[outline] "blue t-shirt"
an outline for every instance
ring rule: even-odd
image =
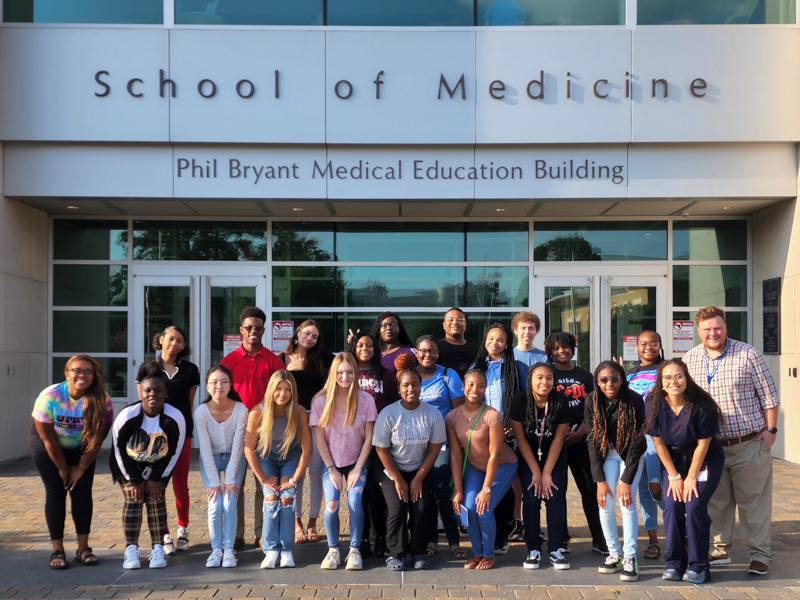
[[[534,364],[541,362],[548,363],[547,354],[542,350],[535,348],[529,351],[524,351],[514,348],[513,350],[517,369],[519,385],[521,391],[527,390],[528,381],[527,374],[530,367]]]
[[[640,365],[632,368],[627,373],[626,378],[630,389],[640,394],[646,403],[647,396],[655,385],[657,378],[657,374],[661,361],[644,367]]]
[[[420,396],[421,400],[437,408],[445,419],[451,410],[451,400],[464,396],[462,381],[454,370],[450,369],[445,370],[441,365],[437,365],[436,372],[430,379],[422,382]]]

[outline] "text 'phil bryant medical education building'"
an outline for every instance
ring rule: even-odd
[[[477,342],[486,323],[529,308],[541,316],[543,328],[536,345],[551,331],[570,330],[579,337],[578,362],[587,369],[612,355],[635,361],[635,334],[647,327],[661,332],[667,356],[679,356],[698,341],[692,320],[698,308],[713,304],[727,309],[730,336],[753,344],[766,353],[784,399],[800,396],[800,216],[797,209],[800,76],[800,31],[795,0],[541,0],[275,1],[237,0],[74,0],[0,0],[0,130],[2,199],[0,219],[0,460],[24,455],[32,400],[48,383],[61,380],[66,358],[83,351],[101,359],[117,408],[136,396],[134,376],[142,360],[154,356],[148,340],[170,322],[187,329],[193,360],[203,371],[237,343],[238,313],[244,305],[259,304],[268,314],[267,346],[281,347],[290,328],[306,318],[319,319],[326,347],[341,350],[348,328],[365,328],[385,308],[401,313],[412,335],[440,333],[443,311],[458,304],[469,314],[468,338]],[[800,461],[800,442],[783,433],[800,425],[800,407],[783,402],[776,454]]]

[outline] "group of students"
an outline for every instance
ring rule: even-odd
[[[87,566],[98,562],[87,542],[91,519],[91,486],[96,454],[110,428],[113,436],[112,474],[123,490],[124,568],[140,568],[138,541],[144,506],[151,538],[150,568],[166,567],[165,555],[188,548],[188,476],[192,438],[198,438],[201,474],[206,491],[211,548],[206,567],[235,567],[235,550],[243,545],[243,488],[248,466],[257,481],[256,539],[265,554],[260,568],[293,567],[295,542],[314,541],[322,496],[328,549],[320,567],[334,570],[343,562],[339,546],[339,501],[346,492],[350,534],[344,568],[358,571],[368,555],[383,557],[389,570],[427,569],[438,544],[437,515],[441,518],[451,553],[469,569],[492,569],[496,554],[506,554],[509,537],[521,534],[528,550],[523,567],[536,570],[546,561],[556,569],[570,569],[566,499],[568,466],[580,492],[594,551],[607,555],[598,572],[619,574],[623,581],[638,580],[636,495],[640,493],[650,542],[645,557],[659,558],[655,503],[662,502],[667,545],[665,579],[702,583],[708,576],[709,519],[706,505],[720,478],[724,457],[717,439],[721,412],[712,398],[693,382],[682,360],[664,360],[658,333],[645,330],[636,340],[641,363],[627,374],[617,361],[602,361],[592,374],[573,365],[577,339],[566,331],[547,336],[543,352],[532,346],[541,323],[530,311],[515,315],[511,328],[498,322],[488,325],[480,346],[465,341],[467,315],[456,307],[445,313],[443,341],[424,334],[413,346],[398,314],[381,313],[370,331],[350,332],[347,350],[335,356],[322,350],[321,328],[312,319],[299,324],[286,351],[276,356],[261,345],[266,315],[252,306],[240,315],[243,345],[206,373],[206,399],[193,411],[193,399],[201,381],[197,367],[183,358],[189,353],[184,331],[172,325],[153,339],[160,358],[142,365],[137,378],[140,400],[114,416],[99,363],[85,354],[70,358],[65,368],[66,382],[45,389],[34,405],[31,451],[46,488],[45,512],[53,546],[50,568],[68,568],[63,543],[66,494],[71,494],[78,541],[77,561]],[[171,477],[178,511],[177,540],[168,529],[165,488]],[[309,482],[310,512],[306,528],[301,517],[303,481]],[[542,558],[541,504],[547,507],[547,558]],[[459,543],[459,522],[466,528],[474,556],[470,558]],[[624,542],[620,545],[614,507],[620,503]]]

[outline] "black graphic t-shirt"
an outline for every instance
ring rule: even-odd
[[[593,375],[589,372],[579,367],[575,367],[569,371],[565,371],[555,370],[556,376],[556,390],[560,392],[566,396],[569,410],[569,418],[570,430],[581,424],[584,418],[584,404],[586,396],[593,391]]]

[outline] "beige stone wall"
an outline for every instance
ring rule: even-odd
[[[27,454],[27,437],[29,429],[31,408],[36,397],[46,384],[46,367],[48,320],[47,306],[48,248],[48,220],[46,214],[3,196],[3,161],[0,159],[0,404],[2,411],[0,422],[0,462]],[[0,157],[4,147],[0,143]]]
[[[753,215],[753,320],[754,346],[763,349],[763,322],[762,281],[780,276],[782,280],[781,307],[781,355],[766,357],[778,386],[781,402],[779,425],[780,432],[774,450],[774,455],[800,463],[800,436],[795,434],[800,423],[800,378],[790,375],[792,369],[800,370],[800,335],[797,330],[800,325],[800,212],[797,199],[790,199]]]

